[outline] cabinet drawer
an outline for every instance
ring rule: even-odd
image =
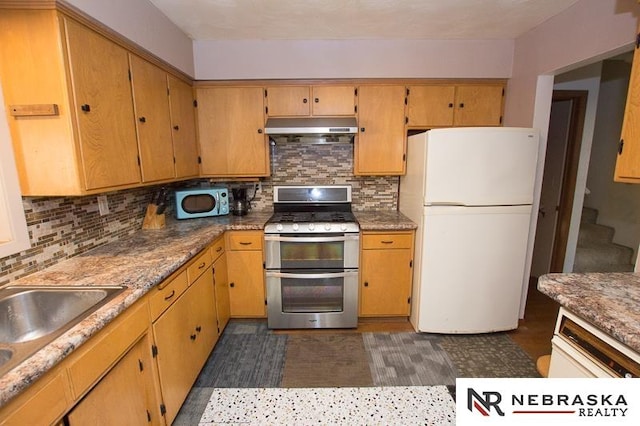
[[[193,283],[208,267],[212,264],[211,251],[207,249],[197,256],[195,260],[188,266],[187,270],[188,280],[189,284]]]
[[[212,244],[211,248],[211,252],[212,262],[215,262],[224,252],[224,237],[220,237]]]
[[[392,249],[411,248],[412,246],[413,235],[410,233],[401,233],[397,234],[366,234],[362,235],[362,249]]]
[[[68,370],[74,399],[77,399],[121,358],[129,347],[144,333],[149,324],[147,303],[143,302],[127,310],[122,318],[118,318],[99,334],[89,341],[78,350],[77,355],[73,354],[73,360]]]
[[[228,250],[261,250],[262,248],[263,236],[262,232],[245,231],[241,232],[233,232],[229,234],[229,239]]]
[[[184,271],[167,283],[167,282],[162,283],[152,291],[149,302],[152,322],[154,321],[185,291],[188,286],[187,275],[186,271]]]

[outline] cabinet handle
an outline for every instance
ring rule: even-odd
[[[258,129],[257,133],[258,132],[260,134],[264,133],[263,132],[263,130],[262,129]]]
[[[235,286],[234,282],[232,282],[228,285],[233,288]]]
[[[190,337],[191,340],[194,341],[196,340],[197,336],[196,334],[191,334]]]
[[[216,252],[218,252],[222,251],[222,247],[217,247]]]
[[[319,103],[319,98],[315,98],[314,101],[315,103]]]
[[[173,291],[168,295],[165,297],[164,298],[165,301],[167,301],[171,299],[175,294],[175,290],[171,290]]]
[[[175,125],[174,127],[173,125],[173,129],[177,131],[178,129],[179,131],[179,125]]]
[[[307,97],[306,99],[305,97],[303,100],[303,104],[304,102],[306,104],[308,101]]]
[[[361,127],[360,130],[361,132],[365,132],[365,128],[363,127]]]
[[[205,267],[206,263],[204,262],[202,262],[198,267],[198,269],[201,269]]]
[[[200,333],[202,329],[202,328],[201,326],[197,326],[196,329],[197,332]]]
[[[146,117],[143,116],[139,118],[139,120],[141,123],[145,123],[146,121]]]
[[[252,244],[252,242],[239,242],[240,246],[241,245],[247,246]]]
[[[89,104],[84,104],[81,106],[81,110],[85,112],[90,112],[91,108]]]
[[[454,104],[453,103],[449,103],[448,106],[449,108],[453,108]]]
[[[381,243],[384,244],[391,244],[394,242],[391,240],[382,240]]]
[[[365,287],[368,287],[369,285],[369,283],[365,281],[364,284]]]
[[[459,106],[460,108],[464,108],[464,103],[460,103]]]

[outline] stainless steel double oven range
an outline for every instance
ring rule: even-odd
[[[265,226],[265,255],[268,328],[357,328],[358,296],[359,228],[351,209],[351,186],[274,186],[274,214]]]

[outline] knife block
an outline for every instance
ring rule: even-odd
[[[161,229],[165,228],[165,213],[157,214],[157,205],[153,204],[149,204],[147,207],[145,216],[142,225],[142,229]]]

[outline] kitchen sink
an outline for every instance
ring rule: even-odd
[[[0,289],[0,375],[7,371],[46,345],[105,304],[126,288],[122,286],[93,286],[89,287],[61,286],[11,286]]]

